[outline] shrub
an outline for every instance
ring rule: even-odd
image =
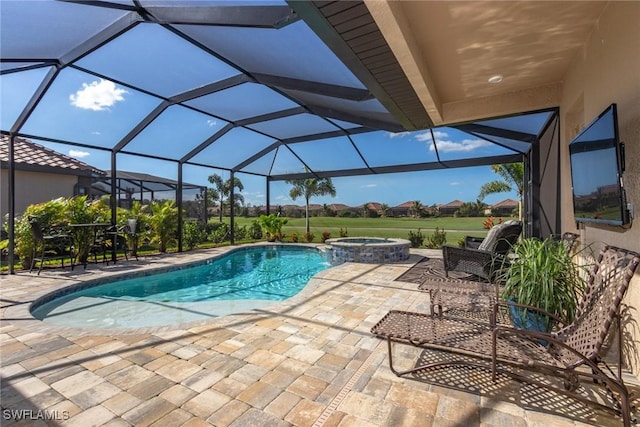
[[[258,222],[264,231],[265,231],[267,240],[271,241],[278,240],[282,239],[282,235],[281,228],[289,221],[285,218],[282,218],[274,213],[269,215],[262,215],[258,218]]]
[[[414,248],[418,248],[423,245],[424,240],[424,236],[421,232],[419,228],[418,231],[414,233],[414,232],[410,230],[408,238],[411,243],[411,247]]]
[[[306,232],[304,236],[306,241],[306,242],[310,243],[314,241],[315,235],[313,233],[307,232]]]
[[[425,246],[428,248],[437,249],[441,247],[442,245],[446,243],[446,232],[442,229],[436,227],[435,231],[427,239]]]
[[[193,250],[198,244],[203,242],[207,238],[203,227],[196,221],[185,221],[183,224],[183,242],[188,250]]]
[[[260,225],[257,220],[254,220],[251,224],[251,225],[248,232],[249,232],[249,236],[251,239],[258,240],[262,239],[263,237],[262,227]]]
[[[331,238],[331,236],[330,232],[326,231],[325,231],[323,232],[322,233],[322,243],[323,243],[327,240]]]
[[[295,233],[292,233],[291,238],[292,242],[297,243],[299,241],[299,237],[297,233],[293,232]]]
[[[222,223],[218,222],[220,223],[211,224],[212,230],[208,235],[208,239],[212,241],[217,244],[227,240],[229,240],[230,233],[229,235],[230,228],[227,223]]]
[[[339,233],[340,237],[348,237],[348,232],[346,226],[343,230],[343,228],[340,228]]]
[[[243,240],[247,237],[248,233],[247,225],[239,227],[237,225],[234,227],[234,231],[233,236],[234,236],[234,240],[239,241]]]
[[[156,200],[150,204],[151,211],[152,213],[150,219],[151,227],[154,233],[153,239],[158,245],[158,251],[164,254],[167,250],[167,247],[170,242],[174,241],[177,233],[178,219],[178,210],[173,200]]]

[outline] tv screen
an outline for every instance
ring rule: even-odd
[[[622,225],[626,223],[626,207],[624,201],[624,191],[622,186],[620,154],[618,137],[616,104],[612,104],[595,120],[572,140],[569,145],[575,221]]]

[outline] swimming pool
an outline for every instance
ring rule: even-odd
[[[282,246],[274,245],[239,249],[197,265],[182,269],[99,284],[83,284],[81,289],[65,289],[46,296],[34,302],[31,312],[34,317],[47,323],[63,326],[90,328],[117,328],[159,326],[182,323],[214,317],[266,306],[289,298],[302,290],[312,276],[330,266],[322,252],[315,248],[299,246]]]

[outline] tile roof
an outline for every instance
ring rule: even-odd
[[[21,165],[45,168],[63,169],[74,175],[82,175],[93,174],[104,175],[104,172],[90,165],[20,137],[16,137],[14,144],[14,157],[17,168]],[[0,160],[5,168],[9,160],[9,136],[5,135],[0,135]]]
[[[516,200],[510,199],[509,198],[490,206],[493,208],[502,207],[511,208],[509,207],[514,207],[518,205],[518,203]]]
[[[449,208],[458,207],[462,206],[463,202],[459,200],[456,199],[456,200],[450,202],[446,204],[443,204],[438,207],[442,208]]]

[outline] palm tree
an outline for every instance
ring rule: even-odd
[[[412,202],[412,205],[409,210],[412,212],[413,216],[418,217],[419,217],[423,207],[421,202],[418,200],[416,200]]]
[[[331,178],[311,178],[307,179],[286,180],[285,183],[293,185],[293,187],[290,191],[290,197],[294,200],[301,196],[305,198],[305,216],[306,232],[310,233],[309,214],[309,204],[311,197],[316,196],[330,195],[335,198],[336,190],[332,182]]]
[[[385,217],[388,216],[390,208],[388,204],[384,204],[384,202],[381,206],[381,216]]]
[[[219,221],[222,222],[223,213],[225,204],[225,200],[230,198],[231,193],[234,188],[237,188],[241,192],[244,188],[244,187],[240,179],[236,177],[233,178],[233,182],[231,179],[224,181],[222,177],[216,174],[213,174],[208,177],[209,182],[215,185],[215,188],[211,195],[214,200],[219,200]],[[244,197],[240,194],[235,193],[234,196],[235,202],[237,206],[244,203]]]
[[[521,207],[524,188],[524,163],[520,162],[518,163],[492,165],[491,169],[496,173],[502,177],[502,180],[491,181],[483,185],[478,196],[479,201],[483,200],[488,194],[491,194],[516,190],[518,195],[519,217],[521,220],[522,216]]]

